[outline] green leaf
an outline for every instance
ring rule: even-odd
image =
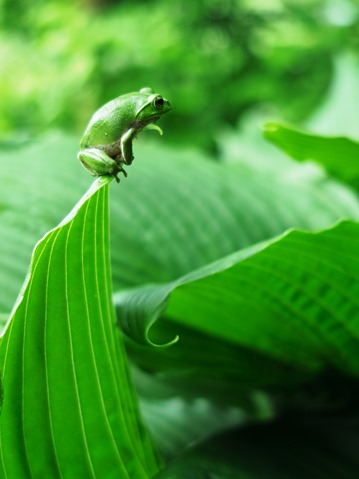
[[[3,314],[5,313],[1,314],[0,315],[0,335],[1,333],[1,332],[5,326],[9,318],[9,314]]]
[[[288,159],[285,168],[280,168],[275,160],[276,149],[263,141],[269,149],[252,151],[250,164],[243,159],[242,140],[239,136],[231,151],[232,157],[237,152],[236,164],[222,163],[193,150],[166,148],[147,143],[145,134],[134,146],[136,160],[128,170],[129,177],[122,180],[119,187],[111,189],[111,247],[114,289],[125,288],[152,282],[166,282],[240,249],[278,234],[293,226],[309,229],[325,228],[342,217],[359,219],[359,200],[353,192],[326,177]],[[90,181],[89,175],[76,159],[79,140],[57,134],[28,147],[3,152],[0,157],[3,181],[0,192],[0,311],[10,311],[24,278],[33,244],[63,218],[73,203],[85,192]]]
[[[157,320],[161,311],[171,323],[170,331],[180,335],[179,343],[160,352],[149,348],[132,345],[132,354],[143,365],[161,372],[170,369],[193,387],[202,387],[201,381],[230,384],[238,396],[238,389],[276,386],[289,387],[292,383],[308,380],[330,368],[355,377],[359,377],[359,362],[357,353],[359,332],[359,223],[343,222],[334,227],[317,233],[292,230],[278,237],[233,254],[170,283],[124,291],[115,295],[118,318],[123,329],[137,341],[145,343],[149,326]],[[162,321],[153,329],[161,331]],[[184,346],[180,347],[183,332]],[[217,397],[225,393],[220,389]]]
[[[146,399],[141,401],[141,408],[147,425],[151,432],[156,444],[160,449],[162,454],[168,459],[177,456],[187,448],[200,441],[219,432],[244,422],[244,412],[234,408],[226,408],[210,403],[207,399],[199,398],[188,400],[176,396],[166,399],[160,399],[152,400]]]
[[[357,419],[353,426],[349,423],[330,422],[327,418],[318,419],[312,417],[312,422],[283,420],[279,422],[250,426],[222,434],[189,450],[176,459],[157,475],[155,479],[205,479],[301,479],[308,477],[315,479],[351,479],[357,476],[359,465],[356,448],[352,446],[358,442]]]
[[[88,175],[75,158],[76,144],[73,138],[60,135],[56,135],[22,147],[2,150],[0,156],[1,172],[0,211],[0,272],[0,311],[10,311],[13,306],[25,277],[31,257],[33,247],[46,232],[55,227],[67,214],[78,200],[86,191],[91,181]]]
[[[306,123],[306,127],[310,130],[318,132],[323,135],[348,136],[357,140],[359,139],[358,129],[359,115],[357,105],[359,102],[359,64],[357,56],[349,52],[341,52],[334,60],[334,74],[331,83],[323,101],[311,116]]]
[[[229,164],[212,161],[196,152],[167,149],[147,146],[145,151],[136,146],[138,155],[146,160],[135,162],[131,167],[131,175],[122,185],[122,197],[118,197],[119,190],[112,188],[112,221],[114,290],[149,283],[168,282],[233,252],[282,233],[290,227],[298,227],[311,230],[325,228],[342,218],[359,219],[359,202],[356,194],[316,171],[312,172],[292,161],[282,170],[271,164],[271,158],[267,156],[268,168],[264,169],[239,162]],[[135,170],[137,180],[132,182],[132,174]]]
[[[359,143],[343,137],[324,137],[303,132],[275,123],[267,123],[264,127],[264,135],[267,139],[287,153],[296,160],[313,160],[323,165],[328,172],[342,181],[347,182],[353,185],[357,188],[359,187]]]
[[[3,385],[3,405],[0,421],[0,476],[6,478],[120,478],[148,478],[158,469],[157,461],[152,445],[140,420],[136,398],[130,380],[122,339],[115,328],[109,256],[108,219],[108,183],[110,178],[99,179],[60,225],[45,235],[35,248],[28,276],[9,321],[3,333],[0,349],[0,363]]]

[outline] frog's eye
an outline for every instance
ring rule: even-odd
[[[160,95],[153,100],[153,105],[156,109],[161,110],[163,108],[164,104],[164,100]]]

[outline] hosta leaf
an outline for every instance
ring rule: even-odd
[[[316,233],[293,230],[281,236],[235,253],[173,282],[125,291],[115,295],[119,320],[125,331],[139,342],[145,343],[149,326],[163,313],[171,322],[170,332],[181,335],[178,343],[160,352],[146,347],[132,347],[132,351],[141,363],[160,371],[172,367],[196,388],[202,380],[231,383],[234,392],[239,387],[256,387],[275,385],[288,385],[292,381],[302,381],[305,374],[314,375],[331,367],[358,378],[359,374],[358,345],[359,323],[359,223],[344,222],[332,228]],[[182,326],[186,346],[181,348]],[[191,330],[192,334],[190,341],[186,332]],[[203,335],[207,336],[207,342],[203,342]]]
[[[345,429],[332,424],[327,419],[318,424],[314,420],[311,425],[288,421],[252,426],[222,434],[191,449],[175,460],[156,476],[156,479],[271,479],[301,479],[308,477],[315,479],[352,479],[358,474],[359,464],[356,451],[352,444],[358,441],[357,423],[356,430],[347,423]]]
[[[5,327],[6,323],[9,318],[9,314],[0,314],[0,335],[2,330]]]
[[[146,143],[144,134],[134,147],[136,160],[128,171],[129,177],[111,190],[111,233],[113,274],[115,289],[161,281],[166,282],[233,252],[278,234],[293,226],[311,229],[323,228],[343,217],[359,219],[359,201],[355,194],[317,171],[312,174],[304,167],[288,159],[286,168],[280,168],[271,155],[277,151],[268,144],[268,150],[253,150],[250,162],[242,160],[242,143],[238,140],[236,148],[238,157],[235,164],[222,163],[192,150],[175,149]],[[56,225],[86,188],[90,181],[89,175],[75,158],[79,140],[58,134],[29,147],[9,150],[1,154],[2,182],[0,193],[0,311],[10,311],[24,277],[33,245],[46,231]],[[256,155],[262,161],[256,162]]]
[[[343,137],[326,137],[315,135],[300,131],[275,123],[267,123],[264,128],[264,134],[267,139],[297,160],[313,160],[323,165],[329,173],[343,181],[353,184],[355,187],[359,187],[359,143]]]
[[[189,446],[220,431],[224,430],[239,424],[244,421],[244,412],[234,408],[225,408],[217,406],[202,398],[198,398],[194,400],[187,401],[180,397],[171,397],[173,398],[158,400],[142,400],[141,404],[144,417],[154,439],[165,457],[170,458],[177,456]]]
[[[359,65],[358,58],[350,52],[346,52],[338,55],[334,61],[334,75],[329,90],[323,103],[319,106],[306,123],[309,130],[312,130],[324,135],[348,136],[357,140],[359,138],[357,125],[359,121],[359,113],[357,107],[359,100]]]
[[[30,260],[33,247],[46,232],[57,225],[77,201],[85,192],[91,181],[87,175],[81,175],[81,165],[75,159],[76,145],[73,139],[65,136],[56,136],[22,147],[2,150],[0,156],[1,172],[0,205],[0,311],[10,311],[15,301],[26,274]]]
[[[51,231],[36,245],[27,279],[9,321],[4,330],[0,347],[0,365],[3,384],[3,406],[0,418],[0,477],[5,478],[62,478],[148,478],[158,469],[152,446],[139,417],[135,393],[131,385],[121,338],[115,327],[109,257],[108,218],[108,177],[97,181],[66,219],[56,228]]]
[[[316,230],[331,225],[342,217],[359,219],[359,203],[356,195],[318,172],[301,174],[302,169],[297,163],[288,161],[289,165],[284,171],[276,168],[263,170],[240,163],[218,163],[194,152],[159,148],[147,148],[145,153],[136,145],[138,153],[145,160],[136,162],[131,166],[131,178],[122,184],[124,194],[120,201],[117,197],[118,191],[113,188],[113,258],[114,289],[154,282],[167,282],[228,254],[279,234],[293,226]],[[132,172],[136,169],[136,181],[132,181]]]

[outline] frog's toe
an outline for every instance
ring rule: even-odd
[[[119,172],[122,172],[126,178],[128,175],[124,168],[122,166],[118,166]]]

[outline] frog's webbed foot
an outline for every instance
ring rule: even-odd
[[[120,183],[120,179],[118,175],[121,173],[123,173],[124,177],[126,177],[128,176],[127,172],[123,169],[122,165],[118,164],[117,170],[113,175],[117,183]]]
[[[123,174],[126,178],[128,175],[124,168],[123,169],[122,163],[119,163],[118,166],[118,170],[120,171],[117,171],[123,173]]]
[[[116,175],[119,173],[124,173],[122,174],[126,177],[128,176],[127,173],[123,167],[124,163],[121,153],[120,153],[114,157],[114,159],[116,162],[116,171],[117,169]]]

